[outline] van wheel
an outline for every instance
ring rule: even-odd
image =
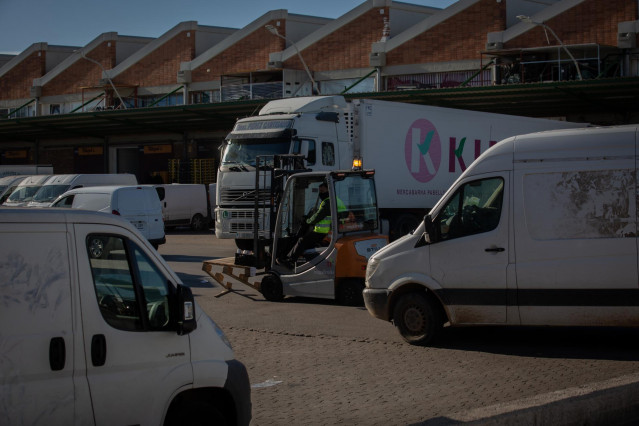
[[[349,306],[363,306],[363,296],[362,292],[364,288],[364,285],[361,280],[353,279],[347,279],[340,282],[337,288],[336,297],[339,304]]]
[[[393,321],[402,337],[410,344],[424,346],[433,342],[439,335],[443,327],[443,322],[437,308],[431,299],[420,293],[409,293],[401,296],[397,302],[393,311]]]
[[[223,412],[214,405],[208,402],[196,400],[186,403],[177,415],[168,418],[165,422],[164,426],[178,426],[182,425],[197,426],[213,425],[218,426],[230,426],[231,424],[225,416]]]
[[[280,279],[276,275],[270,274],[264,277],[261,282],[260,287],[260,291],[263,295],[265,299],[269,301],[276,302],[282,301],[284,297],[283,292],[282,283]]]
[[[194,215],[191,221],[191,229],[195,231],[203,231],[207,228],[205,219],[202,215],[198,213],[198,214]]]

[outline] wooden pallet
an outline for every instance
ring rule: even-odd
[[[227,279],[231,278],[243,284],[260,291],[260,281],[252,282],[248,280],[264,274],[262,272],[258,273],[255,267],[245,266],[235,264],[235,257],[229,257],[204,261],[202,269],[206,272],[226,290],[214,297],[220,297],[231,292],[235,292],[232,286],[232,282]]]

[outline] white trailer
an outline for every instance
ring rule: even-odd
[[[301,154],[306,157],[305,166],[312,170],[350,169],[354,159],[361,159],[365,169],[375,169],[380,215],[392,239],[405,234],[416,227],[427,212],[461,173],[483,152],[502,139],[516,135],[554,129],[583,127],[587,124],[559,121],[365,99],[347,101],[341,96],[324,96],[281,99],[267,103],[257,116],[238,120],[224,145],[217,183],[217,207],[215,211],[215,229],[217,238],[235,238],[239,248],[248,249],[253,246],[253,212],[255,189],[255,157],[259,155],[282,154]],[[260,236],[266,237],[270,220],[266,211],[259,219]],[[269,188],[259,188],[266,193]]]

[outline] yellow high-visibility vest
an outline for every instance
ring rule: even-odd
[[[330,232],[331,224],[331,217],[332,216],[328,215],[318,222],[316,224],[314,228],[314,232],[327,234]],[[339,213],[346,211],[346,207],[341,199],[337,198],[337,209]],[[321,211],[325,203],[329,200],[328,198],[321,203],[318,211]]]

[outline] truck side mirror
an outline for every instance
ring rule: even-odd
[[[188,334],[197,328],[197,325],[195,317],[195,306],[193,294],[190,288],[182,285],[177,285],[177,307],[176,312],[178,313],[177,324],[177,335],[183,335]]]

